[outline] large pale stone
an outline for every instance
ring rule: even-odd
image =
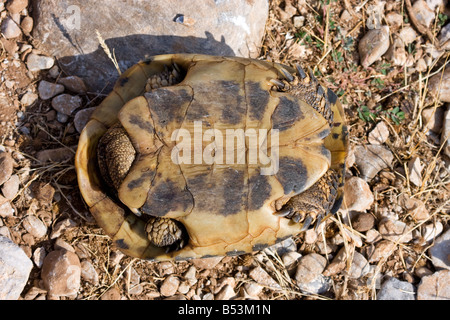
[[[99,44],[96,32],[98,30],[106,44],[115,55],[122,71],[147,56],[169,53],[198,53],[230,56],[257,57],[268,15],[268,0],[202,1],[181,1],[165,0],[143,1],[115,1],[103,0],[93,1],[71,0],[43,0],[34,2],[33,12],[36,24],[32,35],[41,43],[39,47],[49,55],[57,58],[60,66],[67,74],[81,76],[89,90],[101,91],[108,81],[110,89],[118,76],[116,69]]]

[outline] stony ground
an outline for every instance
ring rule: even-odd
[[[0,244],[15,252],[17,261],[24,261],[18,268],[28,279],[19,299],[244,299],[450,299],[449,250],[450,174],[450,130],[449,103],[450,74],[445,72],[450,39],[449,11],[439,5],[443,1],[351,1],[318,1],[270,0],[270,11],[260,57],[288,64],[299,62],[308,67],[327,86],[336,92],[344,106],[349,125],[351,151],[349,155],[344,205],[337,216],[330,218],[317,228],[286,241],[276,247],[252,254],[178,262],[151,263],[123,256],[98,227],[82,201],[77,187],[73,158],[80,131],[91,109],[105,96],[87,92],[79,79],[62,74],[52,59],[35,50],[30,32],[33,23],[21,1],[14,1],[16,8],[0,0],[0,8],[3,34],[0,38],[0,187]],[[20,20],[21,28],[15,27],[8,17]],[[8,295],[0,289],[0,297]]]

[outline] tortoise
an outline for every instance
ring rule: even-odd
[[[311,72],[307,72],[298,64],[292,67],[272,62],[238,57],[226,57],[195,54],[169,54],[150,57],[134,65],[121,75],[111,92],[95,110],[80,136],[75,162],[79,187],[84,200],[98,224],[122,252],[130,256],[148,260],[181,260],[226,255],[237,255],[260,250],[317,225],[324,217],[336,213],[342,201],[348,138],[343,109],[336,95],[329,89],[324,89]]]

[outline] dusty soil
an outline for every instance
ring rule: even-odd
[[[288,1],[271,0],[270,13],[260,57],[287,64],[299,62],[309,67],[322,82],[337,93],[344,106],[349,126],[351,148],[368,144],[368,136],[378,122],[383,121],[388,125],[389,137],[385,145],[394,155],[393,162],[368,182],[375,199],[367,211],[378,220],[380,212],[395,212],[400,220],[418,228],[427,223],[441,223],[448,229],[449,195],[448,159],[441,155],[439,147],[426,133],[420,111],[426,106],[443,104],[423,94],[424,78],[443,64],[447,56],[443,55],[420,77],[417,71],[411,72],[382,58],[368,68],[364,68],[359,64],[358,42],[366,32],[366,5],[356,11],[354,1],[316,1],[309,1],[302,13]],[[65,124],[59,123],[49,101],[38,100],[32,105],[24,108],[19,101],[27,90],[37,92],[37,84],[44,79],[54,82],[47,71],[30,75],[20,54],[14,59],[13,42],[2,38],[0,49],[1,81],[0,88],[0,134],[2,148],[11,152],[16,163],[13,170],[22,180],[19,191],[12,201],[16,215],[0,220],[9,230],[12,239],[31,257],[38,247],[50,252],[59,246],[73,248],[81,260],[91,261],[98,275],[98,282],[91,283],[83,279],[77,297],[63,297],[59,299],[96,299],[108,297],[126,299],[164,299],[160,291],[162,282],[170,275],[183,279],[186,271],[193,265],[192,261],[173,263],[154,263],[120,256],[110,240],[96,224],[83,202],[78,189],[73,161],[73,157],[79,134],[75,129],[72,116]],[[278,256],[262,252],[241,256],[224,258],[211,269],[197,267],[197,282],[189,287],[186,293],[176,292],[173,297],[191,299],[204,297],[208,293],[216,294],[218,285],[234,281],[233,287],[237,297],[243,298],[242,287],[251,280],[248,271],[259,265],[266,270],[282,289],[265,288],[253,299],[375,299],[378,287],[366,277],[356,280],[348,278],[345,269],[331,276],[332,287],[322,295],[301,293],[292,271],[288,271]],[[376,263],[380,275],[389,275],[417,285],[421,279],[413,272],[422,265],[433,271],[433,267],[426,253],[429,244],[420,241],[420,237],[407,243],[397,244],[390,255]],[[315,243],[304,245],[304,234],[295,237],[298,252],[303,255],[310,252],[321,252],[320,245],[325,237],[331,238],[347,229],[353,230],[351,224],[343,226],[339,217],[327,222],[326,234],[318,236]],[[417,198],[424,203],[430,216],[424,221],[416,221],[400,204],[401,195]],[[33,213],[46,223],[48,230],[46,236],[38,238],[29,235],[22,223],[24,217]],[[35,264],[22,298],[46,298],[45,291],[35,290],[42,287],[40,269]],[[424,183],[419,188],[411,183],[406,172],[409,160],[417,155],[426,165],[422,175]],[[40,150],[65,149],[59,161],[41,163],[36,159]],[[354,242],[358,251],[365,254],[373,247],[364,234],[354,231],[361,242]],[[87,93],[82,95],[84,107],[96,106],[105,96]],[[52,239],[56,224],[68,218],[75,224]],[[410,53],[412,59],[417,59],[422,44],[429,40],[421,34]],[[408,17],[400,1],[386,1],[392,5],[385,12],[404,12],[404,24]],[[330,262],[342,245],[332,247],[327,258]],[[18,44],[33,44],[33,38],[23,35]],[[303,25],[294,24],[294,17],[300,15],[307,17]],[[347,175],[359,176],[358,170],[351,164]],[[341,17],[344,8],[351,12],[349,20],[344,21]],[[132,267],[141,279],[133,282],[134,272],[127,272]],[[437,35],[442,25],[438,24],[432,30]],[[3,79],[14,80],[14,85],[7,84]]]

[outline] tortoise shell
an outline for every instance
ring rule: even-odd
[[[219,255],[234,255],[259,250],[300,232],[305,225],[275,214],[290,199],[311,187],[330,169],[338,170],[340,187],[336,203],[342,198],[343,171],[347,149],[347,135],[343,110],[336,96],[330,90],[316,89],[303,95],[294,95],[289,91],[277,90],[277,84],[283,86],[280,79],[290,78],[296,69],[271,62],[235,57],[222,57],[192,54],[170,54],[152,57],[133,66],[121,75],[111,92],[96,109],[81,134],[75,160],[79,186],[83,198],[99,225],[125,254],[147,260],[164,260],[198,258]],[[104,134],[118,123],[125,131],[135,151],[128,171],[114,187],[101,174],[97,160],[98,144]],[[145,226],[149,217],[162,217],[172,219],[181,225],[186,236],[184,247],[173,250],[156,246],[148,239]],[[149,79],[168,71],[168,66],[176,66],[182,75],[178,83],[148,88]],[[315,98],[322,99],[332,113],[331,121],[310,105]],[[119,167],[123,161],[118,159]]]

